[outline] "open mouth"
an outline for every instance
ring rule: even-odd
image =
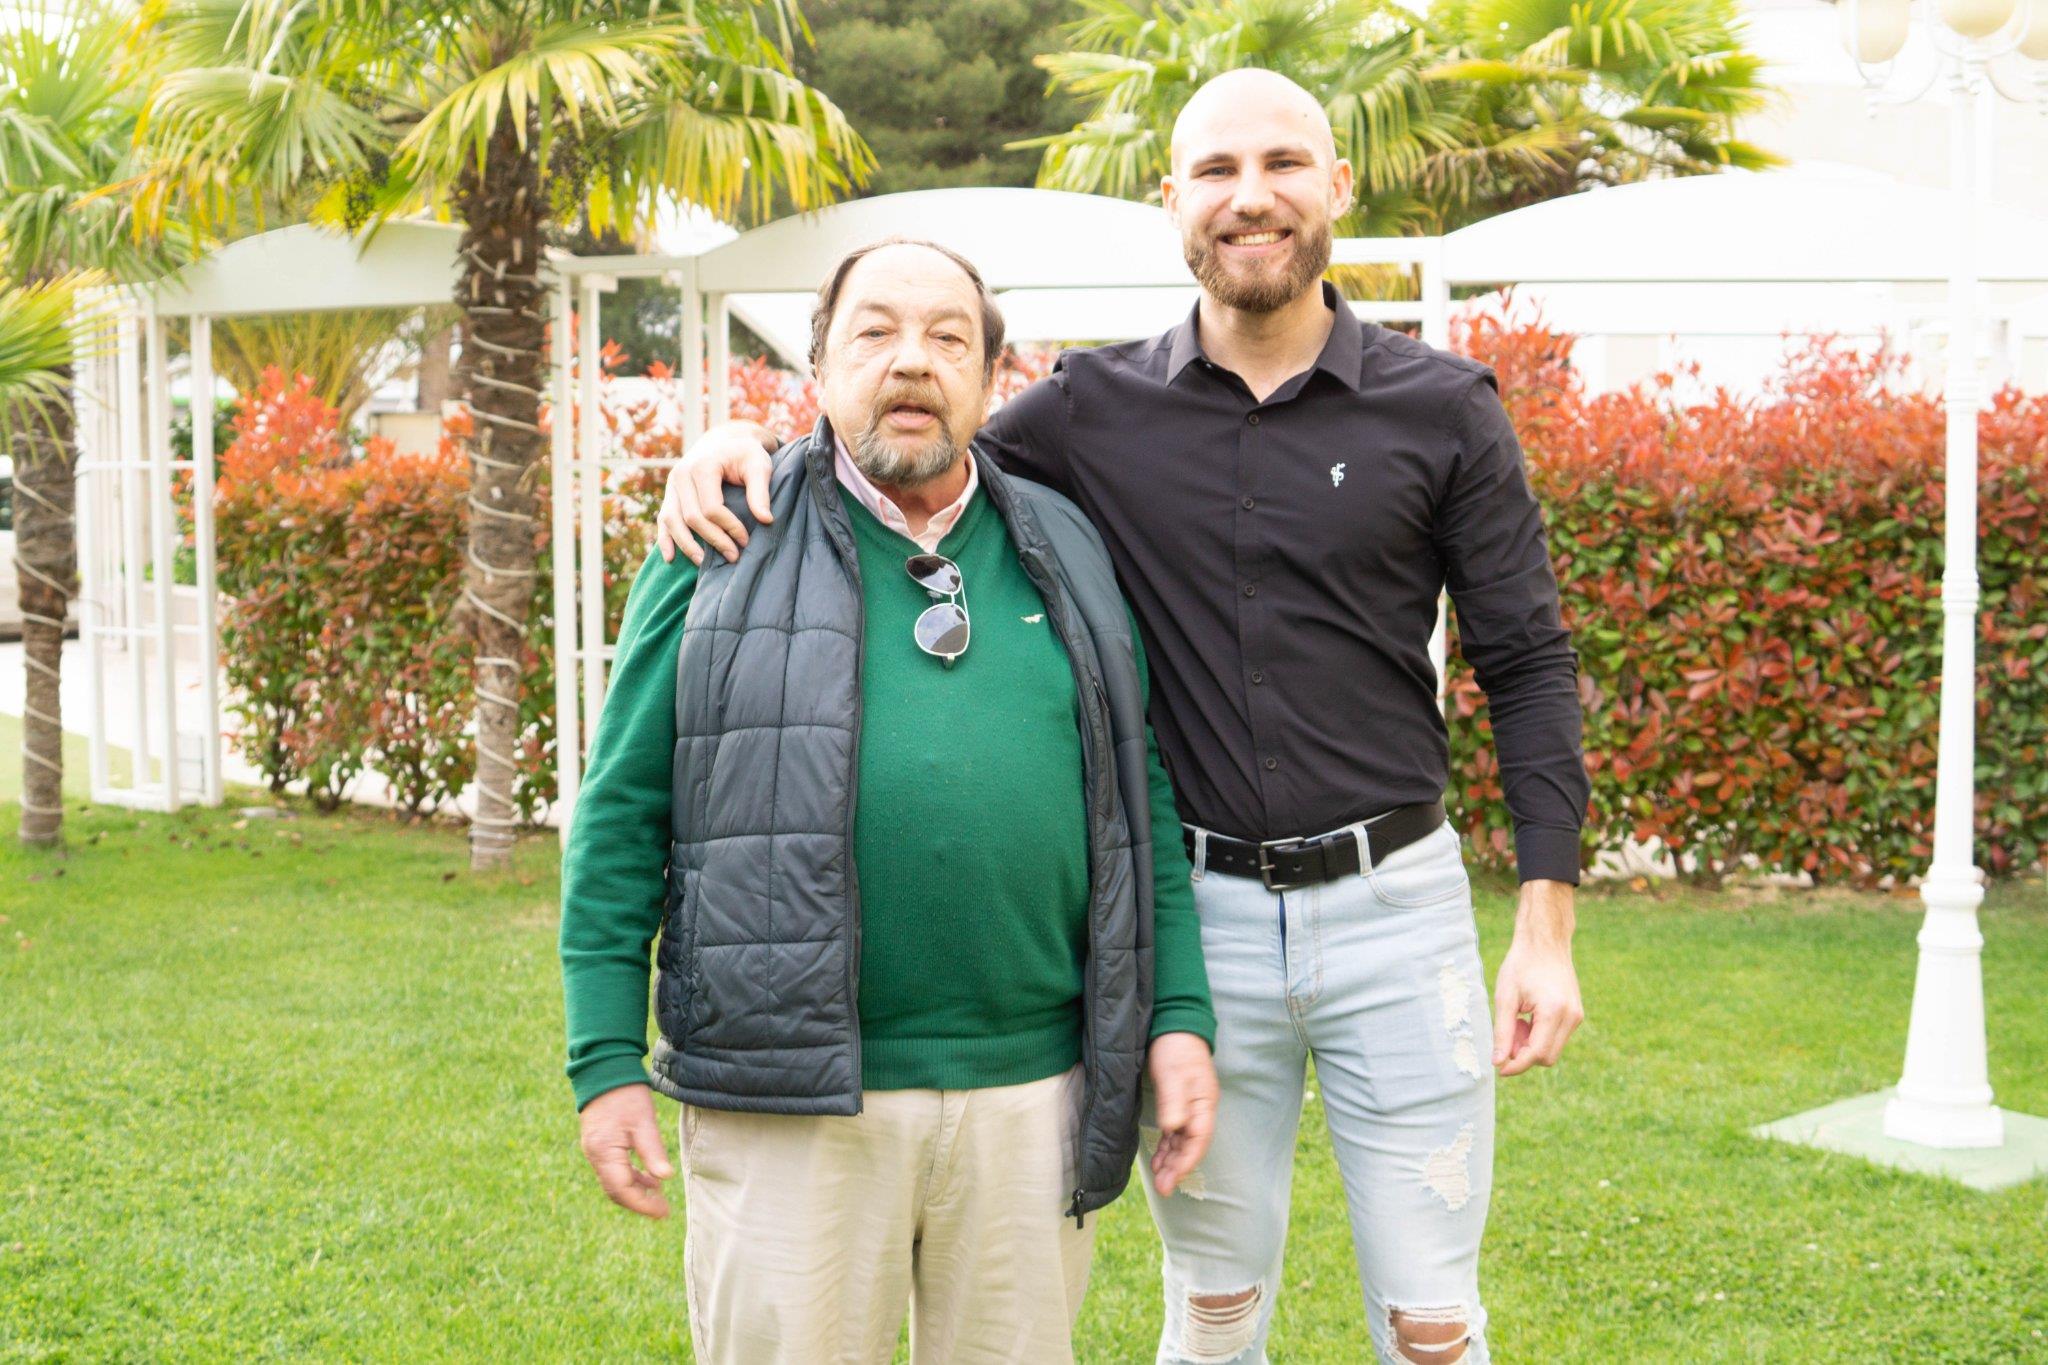
[[[920,404],[912,403],[898,403],[888,408],[884,414],[893,420],[906,425],[921,425],[934,419],[935,415],[932,410]]]
[[[1262,230],[1221,234],[1220,239],[1224,244],[1241,249],[1257,249],[1277,246],[1293,235],[1289,229],[1263,229]]]

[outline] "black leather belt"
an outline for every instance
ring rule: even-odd
[[[1357,873],[1361,870],[1357,833],[1351,828],[1319,836],[1252,842],[1209,833],[1206,840],[1205,870],[1261,880],[1268,889],[1276,891],[1325,882]],[[1439,801],[1396,808],[1364,825],[1370,865],[1377,866],[1400,849],[1430,834],[1447,819],[1443,804]],[[1197,837],[1196,827],[1183,825],[1183,841],[1191,860],[1195,856]]]

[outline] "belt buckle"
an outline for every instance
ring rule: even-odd
[[[1274,877],[1277,866],[1268,855],[1282,845],[1291,845],[1297,850],[1308,842],[1297,837],[1279,840],[1262,841],[1257,845],[1259,874],[1263,884],[1269,891],[1280,892],[1307,884],[1298,882],[1277,882]]]

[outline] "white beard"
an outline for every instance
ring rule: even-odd
[[[921,447],[906,452],[891,446],[875,426],[864,431],[850,444],[849,451],[855,467],[876,484],[899,488],[915,488],[937,479],[953,468],[962,453],[949,432],[942,428]]]

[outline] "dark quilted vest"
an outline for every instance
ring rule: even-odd
[[[795,1114],[855,1115],[862,1104],[857,988],[860,923],[858,876],[851,857],[859,745],[863,604],[853,532],[836,487],[831,433],[824,422],[778,456],[771,484],[772,525],[754,524],[736,490],[728,503],[749,526],[750,545],[736,565],[711,555],[693,596],[679,654],[668,905],[657,951],[655,1086],[668,1096],[702,1107]],[[1153,996],[1152,877],[1144,708],[1124,603],[1099,536],[1070,502],[1041,486],[1005,476],[977,453],[979,474],[1073,664],[1082,720],[1091,877],[1084,1011],[1085,1096],[1074,1214],[1100,1208],[1123,1191],[1136,1153],[1139,1088]]]

